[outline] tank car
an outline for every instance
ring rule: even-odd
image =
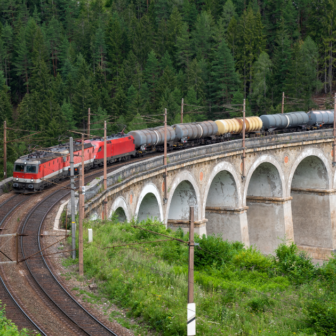
[[[127,134],[134,138],[134,144],[138,154],[143,154],[147,152],[156,151],[154,150],[162,151],[164,143],[164,126],[159,127],[141,130],[132,131]],[[168,146],[173,146],[173,142],[174,142],[176,138],[176,134],[174,128],[170,126],[167,126],[167,142]]]
[[[184,123],[180,124],[176,124],[172,126],[174,128],[176,135],[176,142],[175,146],[180,147],[185,147],[204,144],[211,143],[215,136],[218,131],[218,127],[216,123],[212,121],[203,121],[205,122]]]
[[[272,131],[278,129],[291,129],[295,128],[300,129],[304,129],[308,123],[308,114],[303,111],[299,111],[297,112],[292,112],[281,114],[265,115],[259,116],[263,124],[263,130],[268,131]]]
[[[242,132],[243,128],[243,118],[232,118],[234,119],[229,119],[217,120],[215,121],[218,126],[218,130],[217,135],[234,134],[239,134]],[[260,118],[258,117],[246,117],[245,120],[246,127],[245,130],[247,132],[255,132],[259,131],[262,127],[262,122]]]
[[[334,110],[318,110],[314,111],[310,111],[307,113],[308,119],[308,125],[312,126],[321,127],[324,125],[329,125],[333,124],[334,120]]]

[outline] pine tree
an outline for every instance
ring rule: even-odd
[[[183,23],[180,30],[179,34],[177,37],[176,45],[177,53],[177,63],[182,69],[184,68],[188,68],[190,63],[192,59],[193,54],[190,37],[188,24],[184,23]]]
[[[252,88],[253,96],[256,100],[258,106],[262,106],[265,108],[266,95],[269,89],[269,86],[271,74],[272,63],[267,53],[266,52],[262,52],[253,66],[254,68],[254,76]]]
[[[235,7],[232,1],[233,0],[227,0],[224,6],[223,7],[223,11],[221,17],[223,20],[223,26],[224,32],[226,32],[230,23],[232,19],[232,18],[236,17],[237,14],[236,13]]]
[[[144,73],[144,78],[148,84],[148,86],[150,93],[150,98],[151,102],[155,104],[156,101],[157,85],[159,78],[160,73],[160,69],[159,62],[154,51],[152,51],[149,53]]]
[[[215,60],[213,61],[212,66],[211,74],[212,78],[212,91],[213,101],[215,105],[221,105],[232,102],[231,101],[234,93],[238,90],[240,82],[239,81],[239,77],[235,70],[234,60],[228,47],[224,40],[223,40],[218,49]]]
[[[9,88],[6,84],[6,79],[4,75],[3,71],[0,71],[0,125],[2,125],[5,120],[8,122],[12,121],[12,108],[10,100],[10,97],[8,93],[9,92]]]
[[[17,54],[14,61],[14,64],[16,75],[20,77],[25,85],[26,85],[26,93],[29,93],[29,85],[28,81],[29,77],[29,70],[31,66],[29,56],[29,52],[26,43],[26,32],[24,27],[21,27],[19,35],[16,44],[16,52]]]
[[[209,59],[211,51],[213,39],[213,34],[214,22],[211,14],[203,10],[198,17],[196,22],[195,29],[192,34],[194,47],[194,51],[198,59]]]

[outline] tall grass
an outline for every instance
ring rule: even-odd
[[[336,335],[335,275],[336,271],[336,258],[332,259],[321,267],[316,267],[306,255],[299,253],[295,245],[280,244],[275,257],[264,256],[254,248],[246,248],[239,242],[230,243],[218,237],[195,237],[200,246],[195,252],[195,298],[197,313],[197,333],[201,335]],[[117,247],[112,246],[159,240],[165,238],[132,226],[136,223],[126,223],[120,224],[114,220],[103,222],[99,221],[85,222],[85,228],[93,228],[94,243],[85,243],[84,255],[85,276],[97,278],[100,289],[109,300],[127,309],[129,315],[135,317],[140,316],[150,326],[164,335],[186,335],[188,246],[177,241],[155,242]],[[160,233],[188,241],[188,235],[184,235],[181,230],[174,232],[167,230],[158,222],[147,220],[138,226]]]

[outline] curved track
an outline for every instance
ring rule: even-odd
[[[2,303],[6,305],[6,316],[16,324],[22,328],[26,328],[30,330],[35,330],[39,332],[43,335],[45,335],[43,332],[26,313],[21,307],[19,303],[16,300],[7,286],[5,281],[0,275],[0,295]],[[26,196],[19,195],[15,195],[4,202],[0,204],[0,228],[5,221],[14,211],[18,206],[29,198]],[[1,246],[3,243],[1,241]]]
[[[60,323],[64,324],[76,335],[116,335],[93,316],[71,296],[53,274],[41,251],[40,233],[45,218],[55,205],[62,199],[70,194],[67,184],[62,183],[54,187],[58,190],[52,193],[30,210],[23,223],[20,232],[29,235],[21,239],[21,251],[23,259],[34,254],[34,257],[26,260],[25,263],[30,274],[33,287],[37,296],[43,298],[51,312],[58,316]],[[29,315],[27,308],[20,304],[20,298],[12,288],[10,280],[7,280],[3,267],[1,266],[3,277],[0,277],[0,296],[4,304],[6,304],[6,316],[21,328],[25,328],[38,331],[43,335],[48,334],[43,328],[38,326]],[[29,199],[35,196],[30,196],[19,194],[11,197],[0,204],[0,228],[13,215],[18,207]],[[107,170],[110,172],[117,169],[122,166],[147,159],[162,154],[155,154],[140,158],[134,159],[128,162],[114,164]],[[94,178],[102,175],[102,169],[100,168],[88,173],[85,179],[85,183],[91,182]],[[8,260],[4,256],[1,260]]]

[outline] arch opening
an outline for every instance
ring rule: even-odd
[[[113,215],[115,218],[119,223],[123,223],[127,221],[127,217],[125,212],[123,208],[122,207],[118,207],[113,214]]]
[[[233,176],[230,172],[223,170],[218,173],[213,179],[210,186],[206,201],[205,216],[208,220],[207,225],[207,234],[217,235],[221,235],[223,240],[236,241],[242,241],[241,224],[244,216],[246,223],[246,213],[243,214],[237,210],[239,203],[239,199],[238,192],[235,180]]]
[[[198,208],[196,193],[192,185],[189,181],[182,181],[176,188],[173,195],[170,205],[168,219],[171,220],[189,220],[189,211],[190,206],[194,206],[194,210],[195,218],[197,218]]]
[[[141,202],[137,216],[138,221],[140,222],[149,218],[153,220],[153,219],[157,219],[160,220],[161,218],[160,208],[156,197],[153,193],[147,193],[143,198]]]
[[[291,182],[292,212],[294,235],[294,240],[297,245],[310,246],[328,248],[332,248],[332,230],[330,204],[330,194],[322,191],[329,188],[329,178],[327,169],[323,161],[318,156],[308,156],[300,162],[296,169]]]
[[[247,216],[250,244],[256,246],[262,253],[269,254],[273,253],[285,235],[285,225],[282,183],[278,169],[272,164],[268,162],[263,162],[253,171],[247,190],[246,204],[248,207]]]

